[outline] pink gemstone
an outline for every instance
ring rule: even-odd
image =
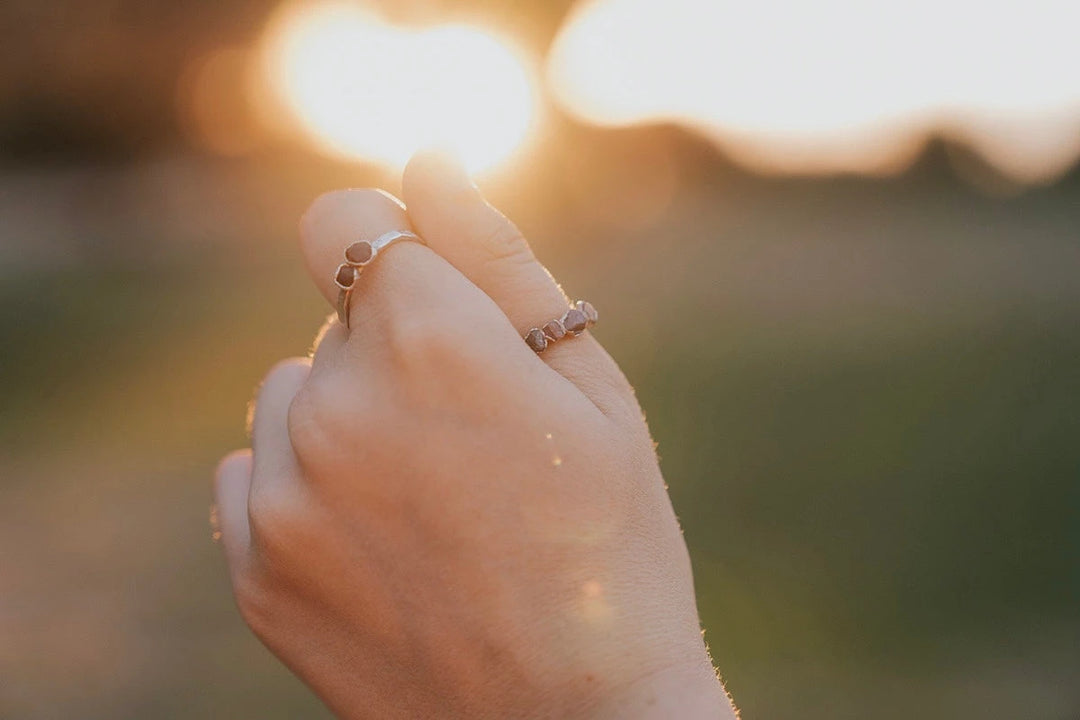
[[[562,320],[563,325],[568,332],[578,335],[586,329],[587,325],[587,319],[585,314],[580,310],[574,308],[567,311]]]
[[[343,264],[339,266],[335,276],[335,281],[338,286],[343,289],[350,289],[355,281],[356,273],[355,268],[347,264]]]
[[[598,320],[598,313],[593,305],[587,301],[580,300],[575,303],[575,307],[585,315],[589,325],[595,324]]]
[[[551,321],[543,326],[542,330],[544,335],[551,341],[558,341],[566,335],[566,330],[558,319]]]
[[[347,262],[353,265],[362,265],[370,261],[374,253],[372,245],[366,241],[358,241],[349,246],[345,252],[345,257]]]
[[[529,347],[538,353],[543,352],[547,346],[547,339],[541,329],[537,328],[533,328],[525,335],[525,341]]]

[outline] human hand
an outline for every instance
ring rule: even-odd
[[[216,490],[224,547],[240,612],[259,637],[341,717],[571,718],[576,717],[730,717],[734,715],[711,666],[700,632],[688,555],[661,476],[649,434],[632,390],[615,363],[589,333],[560,341],[538,356],[522,342],[522,333],[564,313],[568,301],[513,226],[485,202],[460,170],[440,156],[424,155],[410,162],[403,183],[408,212],[388,196],[371,190],[341,191],[318,198],[302,221],[303,250],[314,281],[332,305],[337,296],[333,273],[349,243],[397,229],[413,229],[428,243],[396,242],[367,267],[352,296],[351,331],[334,321],[325,328],[312,359],[286,360],[271,371],[259,391],[252,424],[253,449],[229,455],[219,467]]]

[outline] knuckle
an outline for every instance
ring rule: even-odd
[[[264,576],[256,572],[251,572],[233,579],[233,591],[234,599],[241,617],[260,637],[272,623],[271,619],[274,615],[274,600],[275,592],[267,581]]]
[[[310,361],[305,358],[286,358],[275,363],[264,375],[247,407],[246,421],[246,431],[249,437],[253,435],[256,422],[256,416],[261,412],[260,408],[266,403],[266,398],[283,387],[288,387],[297,384],[302,384],[310,369]]]
[[[290,442],[297,457],[302,460],[321,457],[332,451],[335,440],[333,430],[340,425],[340,416],[346,409],[341,398],[342,394],[329,392],[325,383],[314,383],[309,383],[298,391],[289,405],[287,417],[287,428]]]
[[[378,419],[383,406],[378,390],[368,387],[345,371],[318,377],[314,382],[309,383],[294,396],[288,410],[287,427],[290,444],[307,481],[314,485],[321,485],[340,475],[337,470],[343,462],[359,461],[371,451],[366,443],[357,443],[357,437],[369,437],[378,433],[379,426]]]
[[[399,317],[388,332],[388,341],[393,348],[395,356],[408,366],[438,367],[449,361],[460,353],[462,344],[460,334],[454,329],[460,320],[448,316],[448,313],[436,312]]]
[[[249,502],[249,524],[253,543],[262,561],[270,570],[287,572],[291,568],[293,559],[305,557],[314,544],[314,527],[308,520],[303,503],[281,491],[273,488],[253,488]]]
[[[251,558],[243,570],[232,575],[233,596],[238,609],[245,622],[261,637],[273,628],[283,594],[287,592],[293,577],[311,546],[301,541],[306,532],[302,530],[301,509],[294,503],[289,503],[277,492],[253,488],[248,507],[252,544]]]
[[[296,393],[289,406],[287,416],[287,429],[291,444],[298,457],[316,454],[325,443],[321,413],[317,405],[311,384]]]
[[[479,245],[484,254],[483,261],[488,264],[530,264],[534,259],[530,246],[517,226],[510,220],[499,214],[490,228],[485,232],[481,233]]]

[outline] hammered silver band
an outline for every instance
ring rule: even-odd
[[[334,282],[339,290],[337,304],[338,321],[350,328],[350,312],[351,294],[363,270],[375,260],[379,253],[392,244],[400,240],[407,240],[426,244],[421,237],[410,231],[396,230],[382,234],[373,241],[361,240],[353,243],[344,250],[345,260],[335,271]]]

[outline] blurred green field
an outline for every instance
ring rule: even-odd
[[[639,390],[694,561],[701,612],[714,656],[746,718],[1013,718],[1080,719],[1080,220],[1080,179],[1010,197],[987,197],[955,181],[932,161],[893,180],[769,180],[744,176],[689,149],[677,162],[679,183],[669,203],[633,226],[602,210],[633,203],[628,190],[650,170],[616,159],[584,189],[557,157],[491,192],[519,222],[571,295],[592,298],[604,317],[597,331]],[[279,357],[304,353],[328,308],[307,282],[293,238],[296,220],[307,201],[323,188],[390,180],[346,167],[279,161],[247,164],[179,157],[149,165],[6,171],[0,179],[0,217],[8,218],[0,254],[0,718],[322,718],[326,712],[250,636],[232,607],[225,570],[207,524],[212,466],[222,453],[244,444],[244,407],[261,376]]]

